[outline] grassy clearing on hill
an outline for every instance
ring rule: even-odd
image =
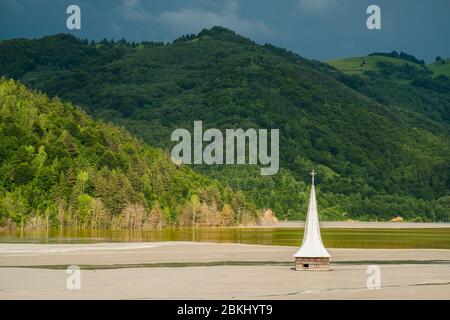
[[[444,64],[441,62],[435,62],[428,65],[427,66],[433,73],[434,76],[444,75],[448,77],[450,77],[450,59],[446,59]]]
[[[381,56],[366,56],[362,57],[355,57],[340,59],[332,60],[326,62],[341,71],[348,74],[352,74],[361,75],[365,72],[370,71],[376,72],[380,70],[380,68],[377,64],[380,62],[389,63],[396,65],[401,65],[405,64],[410,65],[416,67],[418,65],[411,62],[396,58]]]

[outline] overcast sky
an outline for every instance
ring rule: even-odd
[[[182,34],[197,33],[202,29],[218,25],[229,28],[260,43],[267,42],[293,51],[308,58],[323,60],[352,56],[360,56],[376,51],[404,51],[431,62],[437,56],[450,57],[450,0],[244,0],[78,0],[0,0],[0,39],[8,39],[20,37],[33,38],[64,32],[68,32],[80,37],[97,40],[124,38],[131,41],[151,40],[156,41],[171,41]],[[66,29],[66,9],[71,3],[81,6],[82,30],[70,31]],[[381,7],[381,30],[368,30],[366,26],[367,8],[371,3]]]

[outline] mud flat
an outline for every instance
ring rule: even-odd
[[[295,247],[181,242],[155,242],[148,243],[64,244],[0,244],[0,299],[195,299],[450,299],[450,250],[418,249],[329,249],[332,256],[332,272],[296,272],[292,270]],[[81,270],[81,290],[68,290],[66,284],[68,276],[65,269],[70,265],[78,265]],[[380,269],[381,289],[367,289],[367,280],[370,275],[366,273],[368,265],[377,265]]]

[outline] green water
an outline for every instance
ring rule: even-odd
[[[303,235],[303,230],[294,228],[204,228],[200,229],[186,228],[179,229],[167,229],[159,231],[130,231],[94,230],[38,231],[18,231],[12,232],[0,231],[0,243],[89,243],[112,242],[143,242],[166,241],[187,241],[210,242],[294,246],[299,246]],[[329,248],[425,248],[450,249],[450,228],[428,229],[360,229],[328,228],[322,230],[322,236],[325,246]]]

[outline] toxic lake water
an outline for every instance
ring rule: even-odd
[[[68,230],[62,231],[58,230],[44,231],[0,231],[0,243],[91,243],[114,242],[145,242],[168,241],[185,241],[231,243],[268,245],[299,246],[303,237],[303,228],[230,228],[185,228],[148,231],[124,231],[102,230]],[[325,246],[329,248],[364,248],[383,249],[406,248],[410,249],[419,248],[450,249],[450,228],[424,229],[373,229],[327,228],[322,230],[322,236]]]

